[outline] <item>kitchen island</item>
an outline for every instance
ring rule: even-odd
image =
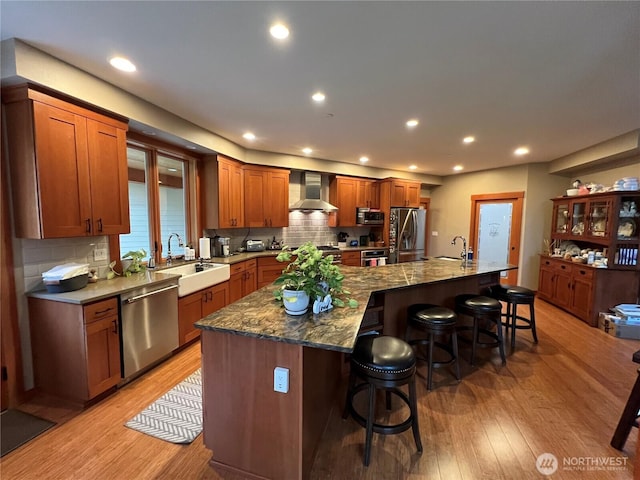
[[[376,329],[385,334],[403,336],[405,325],[404,313],[408,304],[423,302],[452,306],[455,295],[462,293],[479,293],[488,286],[499,282],[500,272],[515,268],[511,265],[480,262],[464,267],[458,261],[430,260],[375,267],[340,267],[345,276],[344,286],[358,302],[357,308],[339,308],[317,315],[289,316],[273,298],[273,286],[265,287],[197,322],[196,327],[201,329],[204,424],[204,444],[212,451],[211,466],[239,472],[252,478],[287,479],[306,478],[311,468],[317,446],[336,398],[336,393],[342,379],[343,354],[351,352],[369,310],[374,310],[380,319]],[[274,367],[288,368],[288,392],[274,392]]]

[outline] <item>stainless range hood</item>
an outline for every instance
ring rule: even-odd
[[[304,198],[289,207],[289,211],[322,211],[329,212],[338,211],[337,207],[325,201],[321,200],[321,175],[314,172],[303,172],[302,174],[303,192]]]

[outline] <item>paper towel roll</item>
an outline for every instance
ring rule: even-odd
[[[206,259],[210,259],[211,258],[210,247],[210,238],[206,237],[199,239],[199,246],[200,258]]]

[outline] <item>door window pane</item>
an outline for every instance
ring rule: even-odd
[[[478,249],[476,253],[478,259],[484,261],[493,262],[508,263],[509,259],[509,249],[511,229],[512,213],[512,203],[496,203],[494,204],[480,204],[479,216]],[[501,272],[501,276],[506,277],[507,272]]]
[[[151,252],[150,244],[149,215],[147,183],[148,152],[129,147],[127,149],[130,225],[131,230],[129,234],[120,235],[120,258],[129,251],[143,249],[148,253]]]

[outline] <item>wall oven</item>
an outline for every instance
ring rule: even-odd
[[[361,266],[372,266],[385,265],[387,261],[389,254],[389,249],[384,249],[368,250],[361,250]]]

